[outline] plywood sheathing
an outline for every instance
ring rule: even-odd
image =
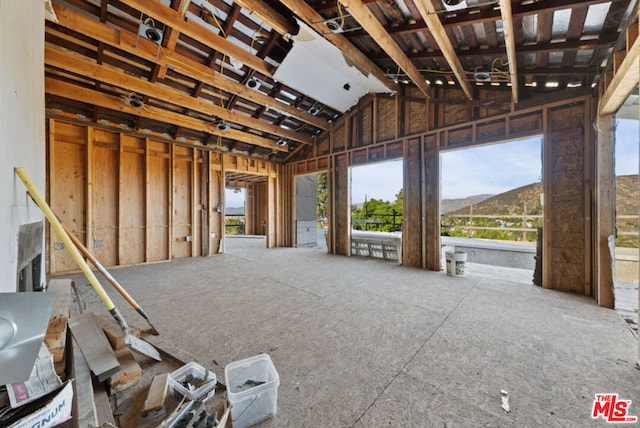
[[[404,172],[403,189],[404,202],[403,213],[403,239],[402,241],[403,265],[413,267],[422,267],[422,257],[423,251],[422,242],[423,236],[422,229],[423,209],[423,181],[421,139],[420,138],[410,139],[405,143],[404,162],[403,167]]]
[[[275,176],[275,166],[269,162],[214,153],[205,157],[206,149],[174,144],[113,129],[102,128],[83,123],[49,118],[49,154],[48,173],[49,199],[54,210],[104,266],[125,265],[218,253],[224,232],[223,202],[225,165],[236,171]],[[58,238],[47,229],[47,238],[50,274],[78,269],[65,249],[58,242]],[[275,192],[268,197],[276,197]]]

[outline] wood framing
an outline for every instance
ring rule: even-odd
[[[349,115],[334,124],[329,141],[321,142],[316,155],[287,164],[292,180],[295,175],[317,172],[329,165],[330,223],[329,253],[349,254],[349,211],[345,209],[349,192],[348,167],[384,160],[404,159],[404,186],[403,265],[440,270],[440,197],[439,190],[440,164],[439,159],[442,151],[539,136],[543,136],[544,169],[544,205],[545,227],[543,249],[544,287],[593,296],[594,264],[602,264],[602,255],[593,251],[591,223],[593,201],[591,195],[595,182],[592,166],[596,139],[589,124],[593,122],[596,99],[588,96],[520,109],[497,115],[490,109],[483,110],[486,117],[468,122],[466,107],[449,104],[451,111],[459,111],[458,123],[414,134],[400,135],[407,128],[397,125],[403,122],[407,104],[415,100],[401,97],[396,103],[392,97],[377,96],[372,100],[366,99]],[[437,115],[440,106],[430,99],[424,111]],[[377,113],[373,124],[367,123],[372,104]],[[371,130],[374,135],[365,137],[359,134]]]
[[[50,117],[48,124],[49,133],[48,156],[48,196],[54,210],[104,266],[126,265],[221,253],[224,236],[224,205],[225,171],[234,171],[265,176],[264,187],[251,215],[257,216],[257,227],[269,231],[269,244],[274,247],[280,238],[281,229],[277,228],[270,214],[275,208],[279,189],[275,165],[264,161],[211,152],[205,148],[158,140],[138,134]],[[50,273],[68,272],[78,269],[54,233],[47,232]],[[267,178],[271,184],[267,187]]]

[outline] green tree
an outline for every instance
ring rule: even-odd
[[[317,211],[318,227],[326,227],[327,212],[328,194],[327,172],[319,172],[317,175]]]
[[[358,208],[354,205],[352,208],[352,220],[353,228],[357,230],[382,231],[385,232],[399,231],[402,223],[402,213],[403,193],[401,189],[396,195],[396,199],[392,204],[391,202],[373,198],[365,201],[362,207]]]

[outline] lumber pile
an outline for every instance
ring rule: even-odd
[[[125,342],[121,328],[101,306],[97,311],[88,310],[81,297],[83,289],[78,287],[69,279],[51,279],[46,292],[55,292],[55,300],[45,335],[43,348],[47,350],[53,361],[52,377],[58,376],[60,385],[72,386],[72,402],[71,419],[59,425],[64,428],[80,426],[103,427],[143,427],[150,428],[161,425],[165,420],[171,420],[175,423],[184,423],[186,418],[201,418],[203,427],[225,427],[229,418],[229,409],[221,394],[214,399],[215,388],[224,388],[211,372],[192,362],[188,364],[165,351],[165,361],[159,362],[137,352],[132,352]],[[0,412],[7,415],[6,419],[0,420],[0,426],[8,426],[43,407],[46,398],[55,394],[63,388],[57,387],[56,391],[36,400],[30,405],[17,410],[11,409],[7,388],[0,385]],[[186,378],[180,383],[170,380],[171,373],[175,373],[181,366]],[[195,365],[208,374],[202,382],[194,383]],[[130,334],[140,339],[141,331],[130,327]]]

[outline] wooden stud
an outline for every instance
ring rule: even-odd
[[[93,168],[94,159],[93,152],[94,148],[93,143],[94,138],[93,133],[93,127],[88,126],[86,129],[86,136],[87,140],[86,145],[86,175],[87,177],[85,193],[85,244],[90,253],[94,254],[93,214],[93,197],[94,191]]]
[[[56,194],[57,190],[55,186],[55,158],[54,154],[56,138],[55,130],[56,128],[56,121],[53,119],[49,119],[48,163],[48,178],[47,182],[49,194],[48,200],[50,205],[53,205],[54,195]],[[55,273],[57,264],[56,260],[54,247],[55,243],[55,232],[48,222],[45,222],[47,227],[49,240],[48,244],[49,250],[48,252],[49,256],[49,269],[51,273]]]

